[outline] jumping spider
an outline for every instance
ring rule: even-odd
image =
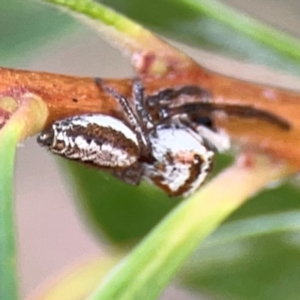
[[[210,95],[207,91],[196,86],[185,86],[178,89],[166,89],[145,98],[143,86],[139,80],[133,80],[133,108],[127,98],[105,84],[99,79],[94,79],[98,86],[103,89],[118,101],[123,110],[125,122],[109,115],[97,114],[88,114],[76,116],[57,121],[39,135],[37,140],[39,144],[46,147],[53,152],[69,159],[78,161],[110,172],[125,182],[136,185],[143,179],[159,187],[171,196],[186,196],[198,189],[211,171],[216,151],[224,151],[228,149],[230,144],[227,136],[215,130],[210,117],[211,111],[222,110],[232,114],[245,114],[249,117],[263,118],[280,126],[285,126],[286,122],[267,112],[246,106],[215,104],[209,102]],[[195,96],[199,98],[197,102],[174,105],[174,99],[183,96]]]

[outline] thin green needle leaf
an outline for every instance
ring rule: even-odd
[[[265,161],[250,170],[242,168],[237,165],[233,166],[221,174],[208,184],[198,193],[175,209],[119,266],[112,271],[89,300],[110,299],[118,300],[141,299],[156,299],[163,290],[179,268],[193,251],[197,248],[198,244],[212,232],[227,216],[244,202],[247,197],[259,190],[271,180],[283,176],[287,170],[283,167],[271,165]],[[235,186],[239,186],[238,191]]]
[[[6,126],[0,133],[0,213],[0,299],[7,299],[11,300],[18,299],[17,285],[16,258],[15,233],[14,217],[13,184],[14,162],[15,152],[19,136],[19,133],[15,126]]]
[[[182,69],[194,64],[193,60],[175,48],[169,45],[160,39],[137,23],[136,23],[106,6],[91,0],[41,0],[44,2],[56,4],[60,7],[67,8],[76,16],[90,25],[100,32],[102,37],[106,38],[110,43],[117,46],[125,53],[130,55],[132,63],[138,73],[140,69],[144,69],[141,64],[141,59],[148,54],[153,58],[156,63],[152,62],[153,68],[150,68],[149,73],[154,73],[154,75],[163,74],[170,68]]]
[[[9,120],[1,124],[0,133],[0,300],[13,300],[18,299],[18,278],[16,268],[17,259],[16,255],[15,234],[13,180],[14,170],[14,161],[16,149],[19,141],[35,133],[42,128],[47,116],[47,110],[46,105],[40,99],[29,93],[29,97],[23,96],[22,100],[18,100],[10,97],[2,97],[0,103],[0,113],[6,112],[9,116]]]
[[[250,218],[229,223],[220,227],[217,232],[207,239],[191,257],[180,271],[177,277],[183,285],[203,293],[212,294],[217,298],[225,295],[229,299],[254,299],[264,300],[299,299],[299,241],[300,215],[299,210]]]
[[[299,40],[288,35],[262,23],[252,18],[234,10],[219,2],[214,0],[203,0],[199,1],[187,0],[178,0],[176,1],[185,4],[190,7],[195,11],[198,11],[244,34],[249,36],[253,39],[278,51],[300,63],[300,42]]]
[[[230,243],[241,240],[259,236],[282,232],[287,232],[298,231],[300,228],[300,211],[292,211],[290,212],[286,212],[260,216],[231,222],[220,227],[217,232],[207,239],[201,246],[201,248],[205,247],[208,248]]]

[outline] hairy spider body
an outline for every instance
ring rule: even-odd
[[[51,127],[42,132],[38,138],[38,142],[53,152],[71,160],[76,160],[111,172],[117,177],[130,184],[137,184],[143,179],[162,189],[171,196],[187,196],[198,188],[205,180],[212,168],[214,157],[214,150],[223,151],[229,147],[229,141],[227,137],[199,124],[190,127],[185,114],[178,114],[155,122],[149,115],[145,106],[143,87],[139,81],[134,81],[133,92],[134,108],[130,107],[130,101],[116,91],[104,85],[100,79],[96,79],[96,83],[118,101],[122,107],[127,124],[113,117],[100,114],[88,114],[69,118],[55,122]],[[182,91],[187,94],[191,89],[187,88]],[[174,97],[181,92],[169,94]],[[191,91],[199,91],[198,88]]]

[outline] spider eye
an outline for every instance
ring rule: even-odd
[[[50,147],[53,143],[54,135],[54,133],[52,129],[50,129],[43,131],[37,138],[37,142],[42,146],[46,147]]]
[[[202,161],[202,159],[200,155],[198,154],[194,154],[194,160],[198,163]]]

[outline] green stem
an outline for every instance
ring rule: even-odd
[[[128,29],[133,33],[140,30],[141,26],[103,5],[92,0],[42,0],[42,1],[59,5],[68,8],[72,11],[83,14],[83,15],[87,16],[91,19],[100,20],[103,24],[114,27],[121,32],[127,32]]]
[[[154,68],[149,68],[148,75],[161,75],[168,71],[169,68],[174,69],[185,69],[190,66],[194,65],[194,61],[186,55],[180,51],[166,43],[138,24],[106,6],[91,0],[40,0],[49,3],[56,4],[60,7],[66,8],[76,16],[80,17],[80,20],[85,22],[101,33],[101,37],[107,39],[112,44],[117,47],[132,58],[132,63],[137,72],[145,72],[138,57],[143,58],[147,53],[154,59],[151,64]]]
[[[0,300],[13,300],[18,299],[18,278],[16,268],[17,259],[16,256],[15,233],[14,210],[14,187],[13,182],[15,153],[19,141],[35,133],[41,129],[47,117],[47,108],[40,98],[36,97],[32,94],[28,95],[24,94],[22,99],[23,103],[19,105],[18,100],[10,97],[0,97],[0,109],[3,108],[5,112],[11,112],[9,120],[3,125],[0,131]]]
[[[259,165],[249,170],[235,165],[225,171],[204,187],[196,195],[185,201],[170,214],[126,259],[109,274],[89,300],[112,299],[117,300],[146,299],[156,299],[191,253],[196,249],[200,242],[204,239],[232,212],[237,208],[251,195],[259,190],[273,179],[284,176],[286,171],[283,167],[271,165],[265,162],[265,164]]]
[[[247,35],[265,45],[280,52],[293,59],[300,62],[300,41],[297,39],[275,29],[260,22],[217,1],[213,0],[203,0],[199,1],[189,0],[177,0],[178,2],[183,3],[195,10],[205,14],[210,17],[246,35]]]
[[[0,151],[0,224],[0,299],[7,299],[11,300],[18,299],[17,277],[16,264],[16,256],[15,233],[14,217],[13,184],[14,162],[16,147],[19,135],[16,132],[16,126],[7,126],[7,128],[3,128],[0,135],[0,140],[1,144]]]
[[[229,244],[235,242],[256,237],[278,233],[290,232],[299,231],[300,227],[300,211],[290,211],[269,215],[269,214],[231,222],[226,224],[219,227],[216,233],[212,235],[201,245],[201,249],[206,248],[212,248],[220,246],[225,244]]]

